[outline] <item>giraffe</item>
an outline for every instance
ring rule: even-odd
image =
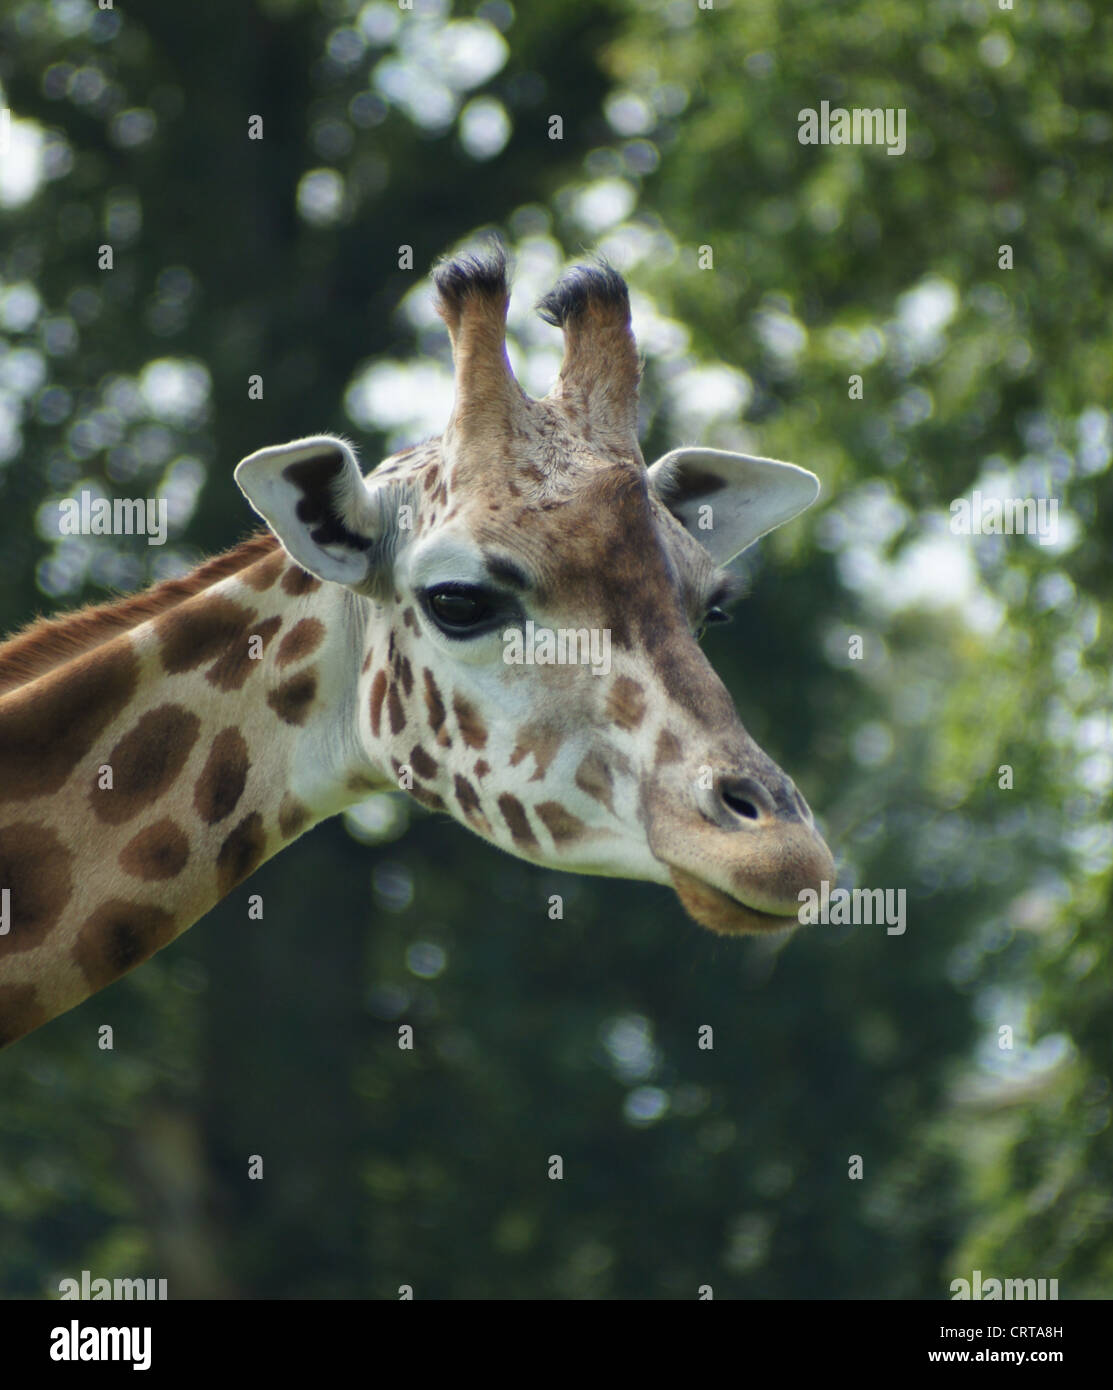
[[[403,789],[425,807],[446,812],[490,843],[541,866],[671,885],[696,922],[721,934],[770,932],[793,925],[800,892],[834,876],[832,858],[795,784],[750,738],[697,640],[734,592],[729,559],[812,503],[820,488],[813,474],[789,464],[704,448],[677,448],[647,468],[636,437],[640,367],[624,279],[602,262],[567,271],[538,309],[564,336],[560,378],[544,399],[529,398],[513,377],[504,342],[509,296],[505,255],[498,246],[442,263],[432,277],[453,350],[455,400],[443,435],[394,455],[365,477],[345,439],[323,434],[260,450],[239,463],[234,477],[266,528],[185,576],[124,599],[33,624],[0,647],[0,888],[7,889],[6,929],[0,936],[0,1043],[10,1043],[98,991],[173,940],[306,829],[379,789]],[[521,643],[526,630],[572,639],[563,661]]]

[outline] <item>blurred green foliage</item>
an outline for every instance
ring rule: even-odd
[[[356,432],[369,462],[426,425],[420,398],[447,375],[447,348],[418,282],[438,255],[495,227],[514,251],[522,286],[597,248],[628,274],[643,351],[646,456],[695,441],[790,458],[822,475],[821,504],[745,557],[751,595],[708,646],[752,733],[804,788],[841,860],[842,882],[907,889],[909,929],[815,927],[785,941],[722,942],[694,927],[662,888],[546,873],[500,855],[445,819],[379,800],[315,830],[250,882],[268,906],[256,924],[231,900],[135,974],[5,1053],[0,1063],[0,1292],[49,1297],[65,1275],[169,1277],[172,1296],[393,1297],[405,1282],[421,1297],[696,1297],[944,1297],[958,1276],[1058,1277],[1062,1298],[1113,1292],[1110,878],[1113,325],[1113,16],[1099,4],[769,0],[545,0],[529,5],[326,0],[130,4],[102,12],[89,0],[9,0],[0,10],[0,83],[14,120],[0,167],[0,623],[149,582],[239,538],[252,524],[230,471],[252,449],[322,429]],[[39,509],[82,486],[169,497],[172,544],[98,549],[51,532]],[[1060,499],[1060,543],[950,534],[949,502],[989,488]],[[821,103],[907,110],[908,150],[800,145],[797,112]],[[523,288],[511,324],[514,361],[535,391],[553,358],[554,334],[529,319]],[[416,1027],[416,1051],[397,1049],[398,1024]],[[116,1051],[95,1048],[102,1022],[115,1025]]]

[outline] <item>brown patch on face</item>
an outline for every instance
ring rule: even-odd
[[[575,775],[575,783],[578,788],[602,804],[613,814],[613,777],[610,766],[598,752],[589,751],[580,762]]]
[[[283,797],[279,810],[279,825],[280,831],[284,838],[290,839],[296,836],[308,822],[310,818],[310,811],[291,794],[287,792]]]
[[[531,828],[524,808],[518,800],[507,792],[498,797],[498,806],[516,844],[535,850],[539,848],[538,843]]]
[[[475,708],[464,696],[453,695],[453,708],[465,746],[482,751],[486,746],[488,735],[486,727]]]
[[[443,800],[440,796],[419,786],[415,786],[409,790],[409,794],[422,805],[433,811],[443,811],[447,809]]]
[[[0,699],[0,802],[24,800],[58,791],[92,747],[97,737],[131,700],[138,682],[138,662],[125,639],[86,655]]]
[[[156,620],[155,629],[160,642],[163,668],[170,674],[181,674],[222,658],[235,643],[243,642],[245,654],[248,627],[256,617],[256,611],[226,598],[206,596],[198,598],[166,613]]]
[[[124,847],[119,856],[119,863],[126,873],[142,880],[165,880],[177,876],[187,863],[189,856],[189,842],[183,831],[171,819],[165,818],[140,832]]]
[[[285,635],[279,647],[276,658],[277,664],[283,666],[303,659],[311,654],[321,643],[325,635],[325,625],[316,618],[305,618],[296,623],[292,629]]]
[[[281,587],[286,594],[297,597],[313,592],[321,586],[321,581],[293,563],[283,575]]]
[[[368,649],[361,668],[361,674],[365,674],[369,670],[373,660],[373,648]]]
[[[451,746],[445,727],[445,707],[438,687],[430,671],[423,668],[424,696],[429,726],[441,746]]]
[[[274,553],[248,567],[241,574],[241,580],[256,592],[263,592],[272,587],[285,567],[288,558],[283,550],[277,549]]]
[[[646,711],[646,704],[643,687],[637,682],[625,676],[619,676],[614,681],[608,693],[606,704],[606,714],[619,728],[629,731],[635,730],[641,723]]]
[[[420,745],[415,745],[411,751],[410,763],[415,772],[424,779],[431,780],[436,776],[438,769],[438,763],[426,753]]]
[[[177,779],[199,735],[200,718],[178,705],[166,704],[144,714],[133,728],[118,741],[106,760],[113,776],[112,790],[98,787],[98,774],[94,772],[89,799],[94,813],[99,820],[112,825],[121,825],[158,800]]]
[[[0,1049],[28,1034],[47,1020],[46,1010],[38,1004],[36,988],[33,984],[0,984]]]
[[[253,812],[242,819],[225,840],[219,851],[216,865],[217,873],[218,897],[222,898],[253,871],[261,861],[265,852],[266,840],[261,814]]]
[[[535,805],[534,810],[558,845],[581,838],[585,833],[587,828],[584,822],[564,808],[560,803],[549,801]]]
[[[468,821],[490,834],[490,825],[482,811],[479,796],[469,781],[458,773],[454,779],[454,789],[457,800]]]
[[[399,656],[399,671],[404,694],[407,698],[411,695],[413,687],[413,678],[411,664],[404,654]]]
[[[532,753],[536,766],[530,781],[541,780],[545,775],[563,740],[562,734],[554,727],[541,721],[526,724],[518,733],[514,750],[510,758],[510,766],[516,766]]]
[[[650,495],[645,471],[632,452],[628,458],[584,471],[581,482],[557,489],[555,498],[514,508],[514,520],[490,520],[482,513],[476,518],[475,537],[478,544],[497,546],[508,525],[529,526],[532,553],[547,557],[538,592],[539,601],[558,597],[563,611],[576,614],[580,625],[610,629],[612,648],[636,650],[652,673],[653,684],[702,728],[718,734],[741,728],[732,701],[691,635],[689,579],[707,570],[707,557],[686,534],[665,540],[659,518],[665,512]],[[630,720],[636,711],[624,701],[617,713]],[[598,563],[604,527],[606,536],[606,565]],[[675,549],[681,567],[668,563]],[[686,561],[675,547],[685,547]]]
[[[478,759],[475,764],[473,771],[478,778],[482,778],[490,772],[490,764],[484,759]]]
[[[79,928],[73,952],[74,959],[85,975],[92,992],[99,990],[149,957],[173,938],[175,925],[173,915],[156,906],[116,899],[100,905]]]
[[[370,720],[372,736],[379,738],[382,706],[387,692],[387,677],[384,670],[380,670],[376,674],[372,682],[370,694]]]
[[[415,634],[419,634],[420,630],[416,615],[412,607],[407,607],[404,611],[402,617],[403,625],[412,630]]]
[[[228,691],[240,689],[249,675],[262,665],[261,657],[270,641],[281,626],[282,618],[275,616],[255,625],[239,639],[233,640],[222,655],[206,672],[206,679],[220,690]],[[256,650],[255,638],[259,638],[258,647],[260,656],[253,656],[252,652]]]
[[[291,725],[299,726],[304,724],[317,691],[317,674],[311,669],[293,676],[268,693],[267,702],[282,721]]]
[[[391,684],[388,691],[388,710],[391,732],[396,735],[406,727],[406,721],[404,710],[395,685]]]
[[[35,948],[58,922],[73,893],[71,869],[74,857],[51,828],[34,822],[16,822],[0,829],[0,888],[9,889],[10,930],[0,938],[0,957]]]
[[[670,730],[662,729],[657,740],[655,758],[655,765],[659,766],[675,762],[681,761],[683,751],[679,740]]]
[[[201,819],[208,824],[217,824],[233,812],[243,792],[250,764],[246,742],[238,729],[231,725],[219,733],[214,740],[203,770],[194,787],[194,804]]]

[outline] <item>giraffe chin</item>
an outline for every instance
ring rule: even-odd
[[[783,915],[772,913],[748,906],[686,872],[670,865],[669,871],[675,890],[688,914],[699,924],[717,933],[729,935],[763,933],[788,930],[798,925],[795,913]]]

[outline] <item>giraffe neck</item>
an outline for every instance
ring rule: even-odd
[[[0,698],[0,887],[8,888],[7,932],[0,936],[0,1046],[75,1005],[170,942],[305,829],[393,779],[360,748],[358,700],[368,678],[371,605],[336,585],[322,585],[277,550],[189,598],[56,664]]]

